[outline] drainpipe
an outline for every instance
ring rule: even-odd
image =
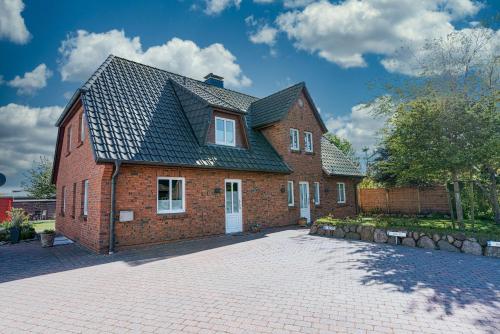
[[[109,253],[110,255],[114,253],[115,235],[115,200],[116,184],[116,180],[119,173],[121,162],[120,160],[115,160],[115,169],[111,181],[111,210],[110,214],[109,235]]]

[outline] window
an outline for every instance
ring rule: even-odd
[[[298,104],[300,108],[303,108],[304,106],[304,102],[300,97],[298,100]]]
[[[71,126],[67,128],[67,151],[68,153],[71,152],[71,148],[72,134],[72,130]]]
[[[344,203],[346,202],[345,193],[345,183],[337,183],[337,202],[340,203]]]
[[[287,185],[288,189],[288,206],[294,206],[294,194],[293,190],[294,186],[293,185],[293,181],[288,181]]]
[[[83,183],[82,188],[83,186],[83,208],[82,210],[83,216],[87,216],[88,214],[88,188],[89,184],[88,180],[84,180]]]
[[[80,117],[80,141],[83,142],[84,142],[85,138],[85,122],[83,112]]]
[[[234,120],[217,117],[215,117],[216,133],[216,144],[220,145],[235,146],[235,122]]]
[[[299,144],[299,131],[296,129],[291,128],[290,131],[290,148],[293,150],[298,150],[300,149]]]
[[[62,188],[62,200],[61,213],[64,217],[64,215],[66,211],[66,188],[64,185]]]
[[[314,182],[314,201],[315,205],[319,205],[320,203],[320,186],[319,182]]]
[[[185,179],[177,177],[161,177],[158,178],[157,191],[157,213],[176,213],[185,212]]]
[[[304,132],[304,136],[305,150],[307,152],[313,152],[313,137],[311,132]]]

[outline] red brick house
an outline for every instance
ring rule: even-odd
[[[261,99],[223,88],[223,78],[210,74],[203,82],[116,57],[110,56],[81,88],[74,95],[58,121],[58,138],[56,147],[53,180],[57,187],[56,230],[96,252],[113,252],[114,249],[210,235],[245,231],[257,223],[265,227],[295,224],[300,217],[306,217],[309,221],[324,215],[348,216],[356,213],[356,184],[362,176],[358,169],[333,145],[322,136],[327,130],[304,84],[300,83]]]

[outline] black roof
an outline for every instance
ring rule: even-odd
[[[302,90],[310,98],[303,82],[262,99],[227,89],[218,87],[190,78],[114,56],[110,56],[75,94],[56,124],[60,126],[76,100],[81,97],[90,134],[90,138],[96,162],[112,162],[118,160],[129,163],[136,163],[256,171],[287,173],[292,171],[274,149],[257,127],[282,119]],[[242,115],[249,145],[248,149],[215,145],[206,143],[208,127],[214,108],[226,110]],[[327,130],[319,114],[310,100],[321,126]],[[330,172],[331,166],[323,167]],[[328,159],[329,164],[336,161]]]

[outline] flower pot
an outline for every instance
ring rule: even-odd
[[[41,243],[42,247],[52,247],[54,243],[55,233],[41,233],[40,236]]]
[[[298,222],[299,226],[305,227],[306,225],[307,227],[307,218],[303,217],[301,218],[299,218]]]
[[[9,230],[10,235],[10,239],[11,243],[18,243],[20,239],[20,228],[18,227],[11,227]]]

